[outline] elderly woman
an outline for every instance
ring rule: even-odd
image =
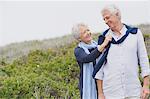
[[[103,43],[101,45],[97,45],[97,44],[98,43],[93,40],[92,39],[91,33],[87,25],[81,23],[76,25],[72,28],[72,32],[74,36],[79,42],[78,46],[75,48],[74,53],[77,61],[80,67],[80,73],[79,86],[81,99],[97,99],[97,90],[95,79],[93,79],[92,75],[94,67],[95,63],[96,65],[96,60],[98,60],[100,55],[107,45],[111,40],[111,36],[107,36],[106,38],[103,38]]]

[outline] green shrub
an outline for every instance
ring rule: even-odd
[[[79,91],[77,87],[78,83],[79,72],[79,68],[75,60],[75,58],[73,52],[74,46],[75,44],[68,46],[64,46],[64,47],[58,50],[54,50],[50,49],[45,51],[40,50],[32,51],[25,57],[26,56],[21,57],[13,62],[12,64],[8,64],[0,70],[0,81],[1,79],[0,88],[0,98],[6,98],[11,99],[9,98],[22,99],[34,99],[43,98],[41,99],[50,98],[54,99],[57,98],[66,98],[66,99],[70,98],[74,99],[79,98]],[[2,73],[3,70],[3,75]],[[8,76],[3,76],[6,75]]]

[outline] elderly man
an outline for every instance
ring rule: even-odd
[[[95,69],[93,76],[97,79],[99,99],[148,99],[148,96],[150,92],[149,89],[149,79],[150,71],[148,57],[142,33],[141,33],[140,29],[131,27],[121,22],[121,14],[119,9],[115,6],[111,5],[111,6],[104,7],[104,8],[101,12],[101,13],[106,24],[108,25],[109,29],[106,30],[103,34],[103,36],[111,35],[112,36],[112,40],[107,47],[102,57],[102,61],[101,59],[96,66],[97,69]],[[141,75],[143,79],[143,83],[142,87],[139,78],[139,65],[141,69]],[[103,67],[97,73],[97,71],[101,66]]]

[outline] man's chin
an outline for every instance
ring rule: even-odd
[[[113,32],[115,29],[114,27],[110,27],[110,28]]]
[[[114,26],[108,25],[108,26],[111,30],[113,27]]]

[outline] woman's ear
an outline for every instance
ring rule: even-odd
[[[77,39],[79,40],[79,42],[83,41],[80,39],[82,38]]]

